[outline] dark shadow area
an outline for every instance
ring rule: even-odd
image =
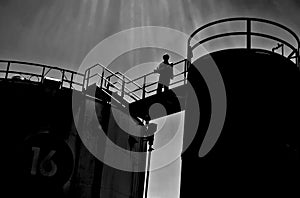
[[[300,127],[299,122],[300,102],[300,79],[299,70],[293,62],[278,54],[262,50],[232,49],[212,53],[211,55],[222,75],[225,85],[227,97],[227,114],[223,130],[217,142],[209,153],[202,158],[198,157],[199,150],[206,132],[210,115],[209,106],[211,106],[208,94],[196,68],[209,64],[210,55],[202,57],[195,61],[189,70],[188,78],[190,82],[197,91],[197,97],[204,101],[199,103],[201,116],[198,130],[196,135],[186,152],[182,154],[181,197],[189,197],[189,195],[203,194],[211,196],[222,194],[230,196],[261,195],[275,195],[279,192],[289,194],[298,193],[300,159],[299,155],[300,149],[299,135]],[[190,126],[194,124],[193,115],[193,106],[189,105],[189,98],[187,102],[185,125],[185,137],[190,133]],[[184,145],[188,142],[184,139]]]

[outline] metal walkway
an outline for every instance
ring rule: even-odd
[[[152,76],[157,74],[153,72],[140,76],[134,79],[130,79],[125,75],[119,72],[113,72],[104,66],[99,64],[97,64],[87,69],[84,75],[84,89],[86,90],[94,84],[117,101],[123,103],[121,102],[131,103],[142,100],[157,93],[157,83],[150,80]],[[173,64],[176,72],[177,72],[174,76],[173,80],[170,85],[171,89],[185,84],[187,83],[186,79],[187,73],[187,60],[185,59],[180,61]],[[121,97],[123,101],[119,101]]]

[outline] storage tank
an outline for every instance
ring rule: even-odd
[[[280,24],[268,20],[251,18],[233,18],[213,22],[192,33],[191,38],[204,29],[211,26],[234,21],[240,21],[245,23],[246,31],[237,33],[231,32],[218,35],[214,35],[195,44],[188,43],[188,57],[194,55],[193,51],[202,44],[208,41],[228,36],[245,35],[245,48],[227,49],[212,52],[206,55],[194,58],[188,68],[188,81],[192,86],[196,94],[188,94],[185,118],[184,145],[186,149],[182,155],[181,197],[187,197],[198,194],[212,196],[232,196],[257,195],[275,195],[279,193],[298,193],[299,177],[299,149],[300,143],[299,134],[300,128],[299,121],[300,99],[299,46],[299,40],[295,33]],[[288,43],[277,37],[252,31],[251,26],[255,23],[264,23],[282,28],[294,37],[295,45]],[[292,52],[288,55],[276,53],[275,48],[257,48],[252,45],[255,36],[263,37],[284,43],[284,47],[292,47]],[[200,118],[195,111],[197,107],[200,111]]]
[[[0,94],[1,114],[0,118],[2,137],[2,142],[1,146],[3,171],[2,177],[3,183],[3,194],[10,197],[60,197],[84,198],[101,197],[142,197],[144,183],[144,172],[122,170],[104,163],[93,152],[93,145],[105,148],[102,153],[106,153],[106,145],[99,145],[97,137],[97,130],[93,129],[95,123],[105,131],[106,136],[100,142],[111,140],[118,146],[122,146],[126,149],[139,152],[146,151],[146,142],[141,138],[134,138],[120,127],[116,120],[121,118],[124,123],[128,123],[128,127],[142,129],[139,123],[133,122],[129,115],[112,106],[107,96],[96,86],[84,87],[84,74],[77,73],[69,70],[33,63],[1,60]],[[145,170],[145,158],[133,159],[141,169]],[[47,72],[56,70],[59,75],[48,79]],[[135,139],[136,144],[130,145],[130,137]],[[19,68],[26,68],[27,72]],[[92,89],[92,93],[88,92]]]

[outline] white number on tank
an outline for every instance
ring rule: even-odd
[[[39,168],[39,170],[38,170],[42,176],[44,176],[49,177],[54,176],[57,171],[57,166],[51,158],[52,158],[56,151],[52,150],[48,153],[44,159],[43,158],[38,166],[38,163],[40,155],[40,148],[36,147],[32,147],[33,155],[33,157],[31,169],[31,175],[36,175],[37,173],[37,168]],[[48,165],[50,162],[51,167],[49,170]]]

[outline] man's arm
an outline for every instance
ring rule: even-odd
[[[161,64],[159,64],[156,69],[155,68],[153,72],[155,73],[159,73],[159,72],[161,69]]]

